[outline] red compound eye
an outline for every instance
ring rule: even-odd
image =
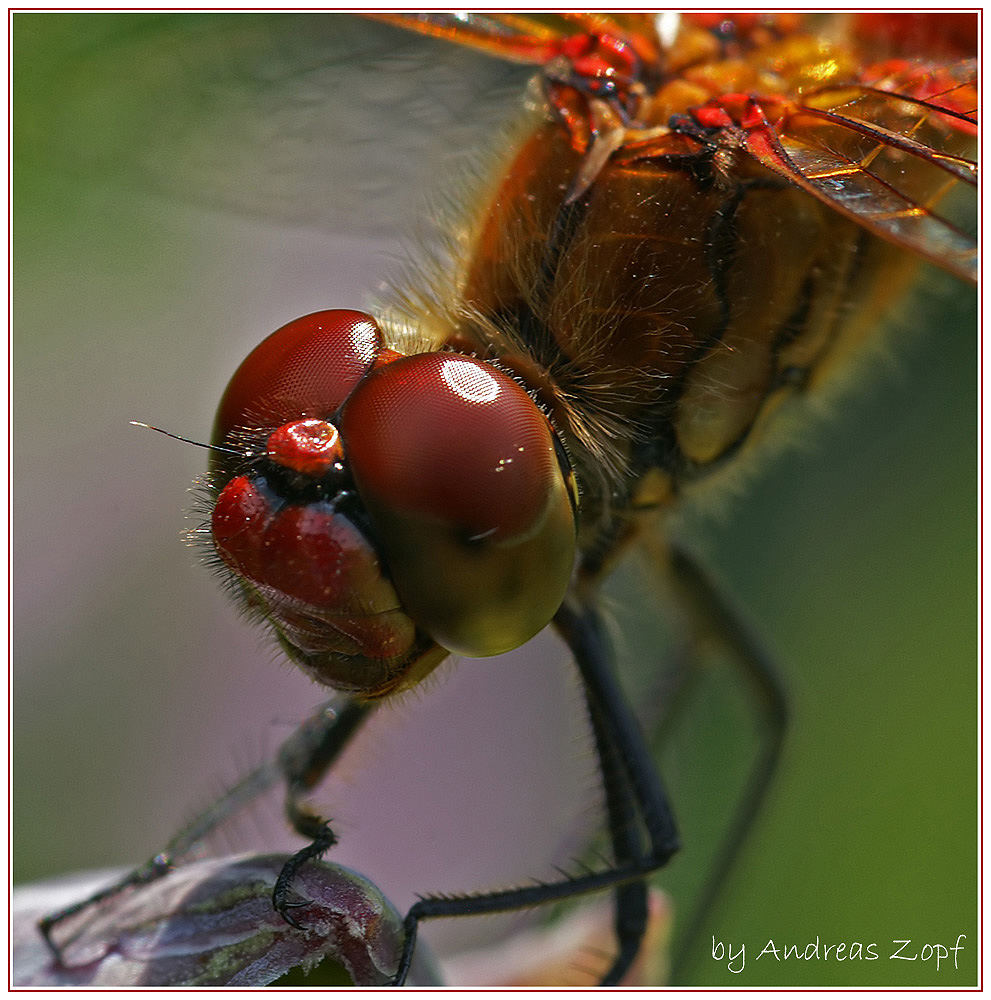
[[[358,382],[374,363],[383,345],[382,333],[373,318],[364,313],[350,310],[325,310],[301,317],[278,329],[249,354],[233,376],[220,403],[214,427],[213,443],[221,445],[233,430],[240,428],[273,428],[301,417],[327,418],[337,410]]]
[[[402,358],[369,374],[352,393],[340,416],[339,427],[352,474],[387,559],[390,573],[406,610],[441,646],[470,656],[493,655],[518,646],[548,623],[560,604],[571,575],[575,544],[573,512],[549,423],[520,385],[497,369],[469,357],[445,352]]]

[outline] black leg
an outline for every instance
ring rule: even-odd
[[[565,605],[558,613],[554,623],[572,651],[583,680],[604,776],[622,773],[621,791],[607,791],[607,807],[611,838],[616,855],[614,867],[552,882],[541,882],[502,891],[454,897],[423,897],[411,908],[405,919],[406,939],[403,955],[393,983],[405,982],[414,951],[419,920],[437,917],[475,915],[525,908],[617,886],[617,927],[620,937],[620,953],[607,975],[611,982],[620,977],[636,954],[645,922],[645,877],[665,864],[678,848],[677,834],[668,799],[634,715],[627,704],[612,668],[612,656],[602,622],[594,607]],[[648,843],[645,849],[636,830],[641,823]]]
[[[224,793],[225,794],[171,839],[161,852],[111,885],[78,902],[63,908],[43,918],[37,926],[57,961],[61,961],[62,953],[75,939],[82,927],[78,928],[76,934],[70,933],[59,943],[52,937],[55,929],[71,918],[131,888],[147,884],[166,875],[206,836],[231,815],[281,780],[281,772],[272,760],[257,767]]]
[[[144,885],[166,875],[206,836],[228,818],[282,780],[288,781],[290,801],[317,782],[367,714],[368,709],[345,699],[337,699],[324,706],[294,732],[284,743],[275,759],[264,763],[247,774],[170,840],[165,848],[148,861],[105,889],[47,916],[39,922],[39,929],[56,959],[61,960],[62,951],[78,936],[70,930],[63,940],[56,943],[53,932],[71,918],[133,887]]]
[[[642,849],[642,839],[639,832],[639,819],[627,776],[604,729],[602,714],[595,703],[590,701],[588,706],[602,777],[613,856],[617,864],[628,863],[637,857]],[[612,965],[602,978],[601,985],[616,985],[621,981],[639,952],[648,919],[647,884],[645,879],[620,885],[615,888],[615,928],[619,949]]]
[[[317,785],[374,708],[375,704],[350,700],[333,709],[319,713],[303,724],[283,746],[278,756],[278,765],[287,785],[286,812],[293,829],[311,842],[291,857],[284,865],[273,889],[272,899],[274,908],[291,926],[300,927],[289,911],[309,904],[310,900],[294,897],[292,883],[300,867],[308,861],[321,856],[338,841],[327,820],[313,811],[302,798]]]

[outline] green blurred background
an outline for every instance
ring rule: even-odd
[[[517,100],[526,74],[342,16],[14,14],[14,879],[141,860],[244,767],[271,750],[321,694],[287,668],[231,608],[180,538],[186,487],[205,465],[201,452],[127,426],[133,418],[202,438],[226,379],[254,343],[289,318],[323,306],[362,306],[402,250],[401,237],[423,211],[420,194],[466,150],[494,144],[492,125]],[[886,348],[792,447],[764,466],[720,509],[687,515],[679,529],[768,643],[789,689],[793,717],[778,782],[686,966],[684,983],[707,985],[974,985],[977,975],[977,682],[976,295],[930,273],[885,336]],[[465,663],[381,719],[348,760],[328,799],[345,835],[337,858],[367,873],[402,907],[415,891],[468,889],[548,873],[547,861],[579,849],[569,831],[594,820],[597,793],[576,690],[559,644],[546,636],[512,657]],[[664,765],[684,833],[685,849],[657,881],[687,913],[757,738],[731,670],[714,663],[664,748]],[[663,625],[633,566],[609,588],[625,663],[632,669],[663,660]],[[801,946],[877,942],[878,961],[754,961],[767,942]],[[483,942],[503,925],[478,920],[437,923],[426,935],[441,951]],[[949,946],[967,934],[958,962],[891,961],[892,939]],[[274,806],[267,817],[236,826],[230,847],[287,845]],[[748,950],[742,974],[711,958],[711,937]]]

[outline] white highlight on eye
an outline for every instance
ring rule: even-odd
[[[468,402],[475,403],[491,403],[498,397],[500,388],[495,378],[476,364],[461,359],[452,359],[444,362],[442,369],[442,377],[450,388]]]
[[[373,357],[378,344],[378,332],[372,324],[367,322],[354,323],[348,333],[350,341],[358,357]]]

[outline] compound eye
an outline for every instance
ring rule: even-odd
[[[406,612],[443,648],[473,656],[493,655],[519,646],[547,624],[561,604],[571,576],[576,546],[573,508],[550,424],[520,385],[503,372],[472,358],[450,353],[434,353],[401,358],[368,374],[348,399],[337,421],[351,470]]]
[[[214,444],[230,443],[230,436],[242,429],[273,428],[303,417],[327,418],[335,412],[375,361],[383,345],[383,336],[375,320],[367,314],[351,310],[325,310],[300,317],[277,330],[252,351],[234,374],[222,398],[215,422],[212,440]],[[214,469],[223,463],[223,458],[214,458]]]

